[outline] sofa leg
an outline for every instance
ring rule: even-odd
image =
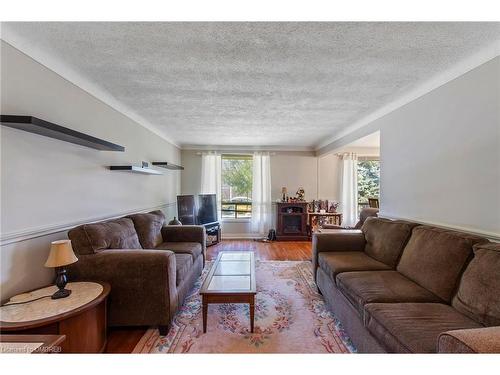
[[[167,325],[160,325],[159,327],[158,325],[159,332],[161,336],[166,336],[168,334],[169,328]]]

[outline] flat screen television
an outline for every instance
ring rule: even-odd
[[[198,197],[198,213],[197,218],[198,224],[205,224],[212,223],[217,221],[217,203],[216,194],[200,194]]]

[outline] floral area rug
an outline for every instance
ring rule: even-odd
[[[183,306],[173,319],[172,326],[167,336],[160,336],[157,329],[149,329],[141,339],[135,348],[133,353],[347,353],[356,351],[349,339],[334,316],[328,310],[314,283],[310,262],[278,261],[256,261],[257,291],[255,309],[255,326],[254,333],[250,333],[249,318],[249,306],[245,304],[209,304],[208,310],[207,333],[203,334],[202,325],[201,296],[198,294],[202,281],[209,271],[209,263],[185,301]]]

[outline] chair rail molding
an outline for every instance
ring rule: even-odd
[[[448,224],[436,222],[421,220],[423,219],[416,219],[408,217],[404,217],[389,213],[380,211],[378,217],[385,218],[395,220],[403,220],[415,222],[424,225],[430,225],[441,228],[446,229],[460,231],[470,234],[479,236],[484,237],[494,242],[500,242],[500,233],[496,233],[487,231],[483,231],[478,229],[463,227],[455,225]]]
[[[0,246],[2,246],[44,236],[69,230],[79,225],[114,219],[131,214],[143,212],[160,209],[165,209],[177,206],[175,201],[170,203],[165,203],[152,206],[128,210],[112,214],[113,215],[106,215],[86,218],[70,222],[51,224],[53,225],[35,227],[19,231],[14,231],[5,233],[1,233],[0,240]]]

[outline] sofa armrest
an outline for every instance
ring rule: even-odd
[[[314,279],[316,280],[316,272],[318,265],[318,257],[320,252],[335,252],[358,251],[364,251],[366,243],[365,236],[361,230],[351,230],[339,229],[334,232],[324,233],[314,233],[312,240],[312,262]]]
[[[70,281],[83,280],[106,281],[112,286],[108,302],[109,313],[108,318],[110,325],[169,325],[178,305],[178,300],[176,284],[176,260],[173,252],[165,250],[106,250],[95,254],[79,256],[79,261],[68,267],[68,274]]]
[[[361,230],[339,229],[334,232],[322,233],[313,233],[313,251],[317,252],[348,251],[364,251],[366,242],[364,234]]]
[[[448,331],[441,334],[438,339],[438,353],[500,353],[500,326],[496,326],[494,327],[490,327],[471,329],[467,329]]]
[[[203,226],[195,225],[166,225],[168,226],[163,226],[161,231],[164,242],[205,242],[205,229]]]
[[[166,225],[168,226],[163,226],[161,232],[164,242],[195,242],[200,243],[202,247],[202,251],[204,263],[206,259],[206,232],[204,226],[192,225]]]

